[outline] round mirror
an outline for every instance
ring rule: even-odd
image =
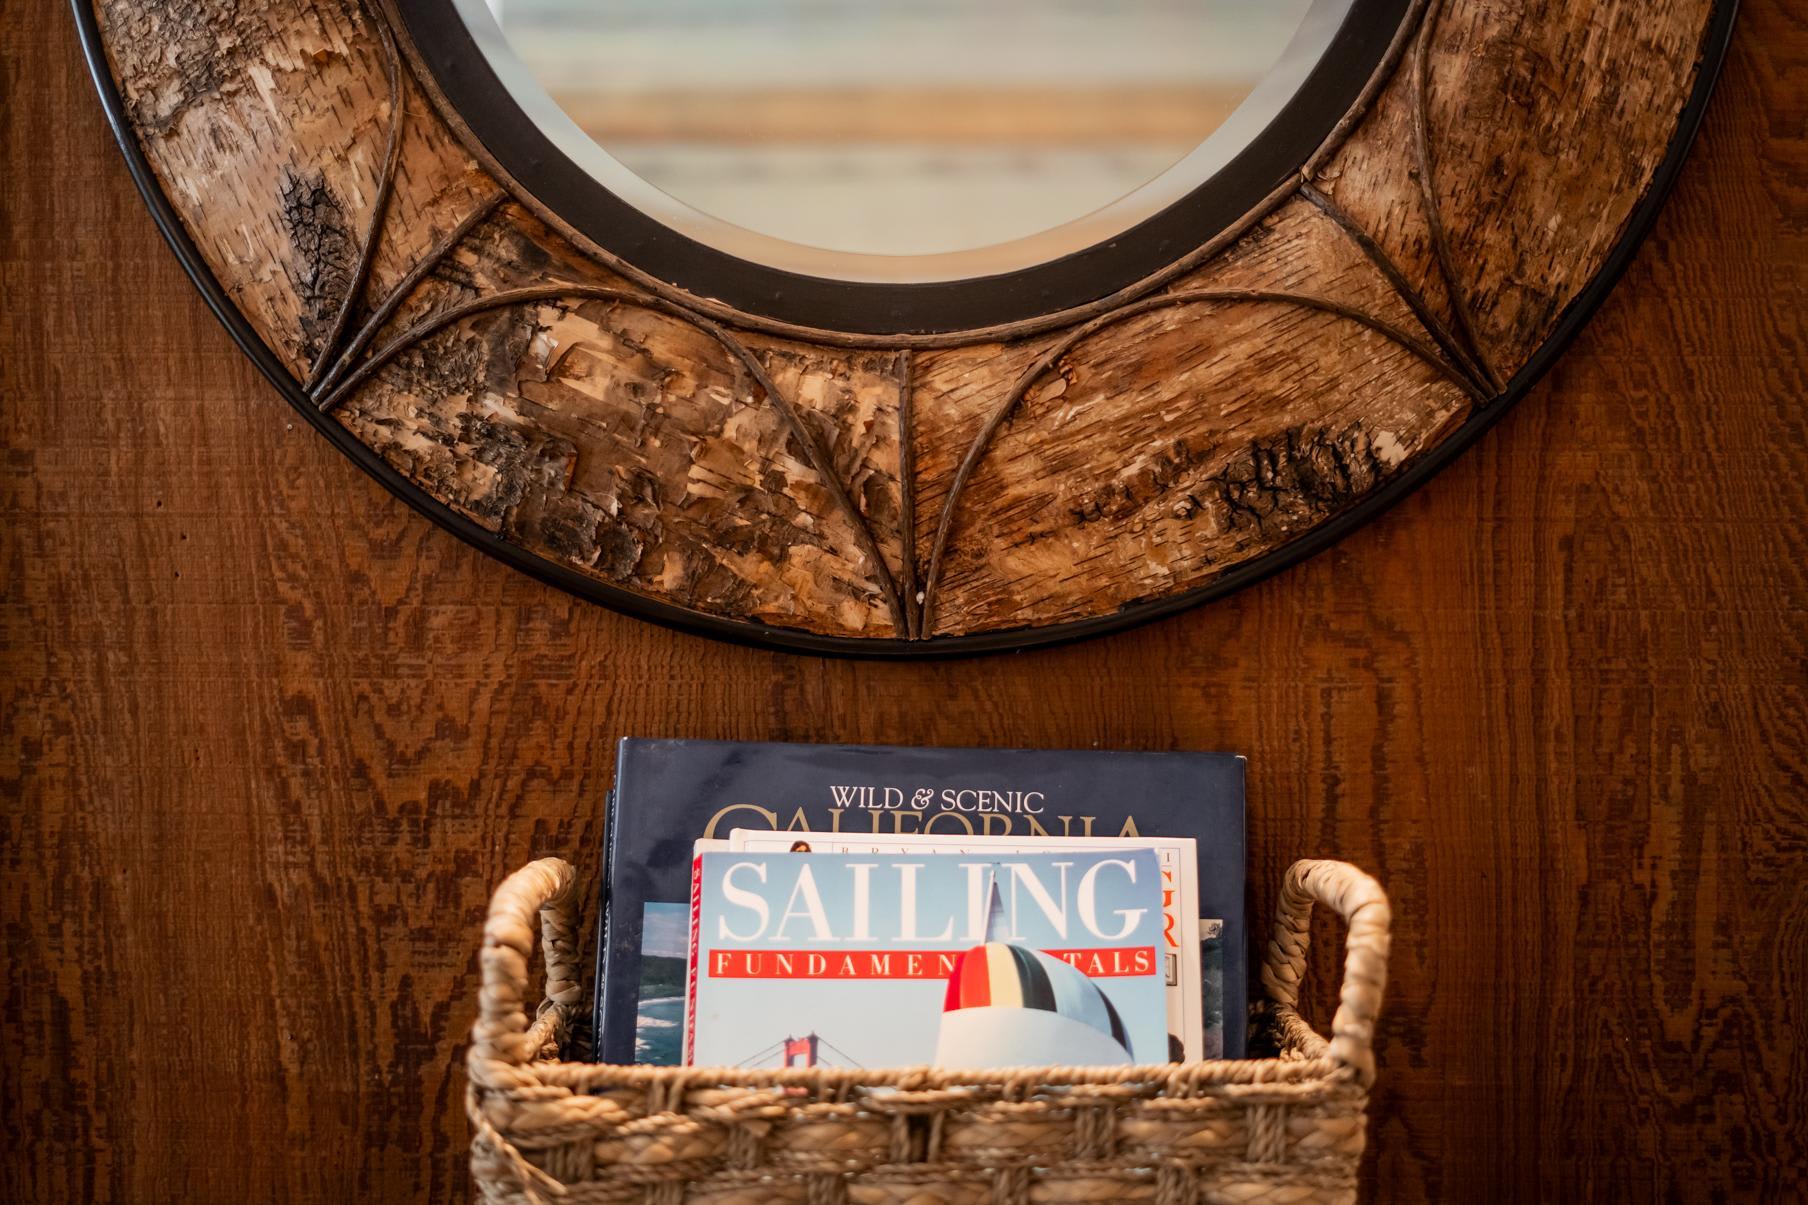
[[[562,150],[605,186],[672,227],[728,253],[793,271],[850,279],[923,280],[987,275],[1050,260],[1115,236],[1182,197],[1219,170],[1268,125],[1323,55],[1350,0],[992,0],[461,0],[460,8],[501,81]]]

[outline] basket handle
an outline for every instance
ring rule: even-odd
[[[559,858],[543,858],[514,871],[493,893],[484,930],[478,1015],[466,1064],[473,1083],[489,1087],[513,1087],[521,1081],[520,1069],[555,1046],[583,992],[577,973],[578,945],[575,918],[577,875],[571,864]],[[531,1025],[527,1015],[528,968],[534,945],[536,914],[543,944],[546,980],[543,1000]]]
[[[1304,859],[1292,865],[1285,876],[1273,936],[1265,955],[1262,976],[1282,1043],[1309,1057],[1328,1056],[1352,1071],[1357,1081],[1366,1087],[1374,1080],[1373,1036],[1384,989],[1390,940],[1391,910],[1386,895],[1375,879],[1347,862]],[[1311,912],[1314,902],[1330,907],[1346,921],[1345,959],[1340,998],[1329,1042],[1309,1027],[1297,1011],[1299,986],[1304,974]]]

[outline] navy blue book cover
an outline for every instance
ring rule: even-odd
[[[1224,1057],[1242,1057],[1245,1042],[1246,988],[1244,759],[1237,754],[933,748],[628,739],[619,744],[615,788],[610,794],[594,1016],[596,1057],[603,1062],[675,1064],[681,1062],[693,841],[703,837],[727,837],[736,828],[857,832],[1096,837],[1145,836],[1192,837],[1198,840],[1200,916],[1222,927],[1202,926],[1202,987],[1208,1031],[1221,1034]]]

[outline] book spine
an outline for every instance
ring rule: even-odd
[[[696,1030],[700,935],[700,915],[703,857],[699,854],[693,857],[689,911],[689,932],[683,1054],[682,1061],[685,1066],[693,1065]]]
[[[592,997],[591,1054],[592,1061],[613,1061],[607,1051],[614,1036],[608,1031],[607,1020],[611,1002],[609,997],[610,973],[609,940],[612,921],[611,891],[616,844],[616,791],[612,788],[606,792],[604,809],[605,837],[604,850],[599,873],[599,922]]]

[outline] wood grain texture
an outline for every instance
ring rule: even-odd
[[[594,858],[614,738],[621,735],[1236,749],[1249,754],[1252,898],[1264,923],[1284,865],[1300,855],[1344,856],[1383,879],[1397,916],[1367,1180],[1373,1201],[1790,1201],[1808,1194],[1808,886],[1808,317],[1808,21],[1787,0],[1748,0],[1721,91],[1675,197],[1620,288],[1548,380],[1432,485],[1319,558],[1208,609],[1087,645],[982,661],[916,665],[833,662],[734,648],[623,619],[506,571],[410,513],[295,419],[208,315],[144,213],[93,101],[66,11],[0,25],[0,837],[1,1025],[0,1182],[9,1201],[382,1201],[449,1197],[463,1184],[466,1134],[456,1056],[475,1009],[476,942],[487,890],[508,870],[542,852]],[[1320,929],[1309,1011],[1328,1018],[1331,931]]]
[[[217,0],[93,0],[102,44],[135,138],[189,236],[251,326],[318,403],[425,499],[588,588],[698,617],[862,644],[1051,629],[1110,618],[1195,593],[1333,523],[1426,460],[1504,391],[1607,261],[1670,147],[1695,79],[1714,0],[1416,0],[1377,82],[1376,100],[1211,255],[1176,246],[1177,278],[1057,319],[939,339],[904,378],[885,369],[900,342],[788,329],[648,278],[587,243],[491,162],[376,0],[308,0],[247,8]],[[915,397],[911,474],[905,477],[899,423],[903,388]],[[484,303],[522,287],[551,289],[510,307]]]

